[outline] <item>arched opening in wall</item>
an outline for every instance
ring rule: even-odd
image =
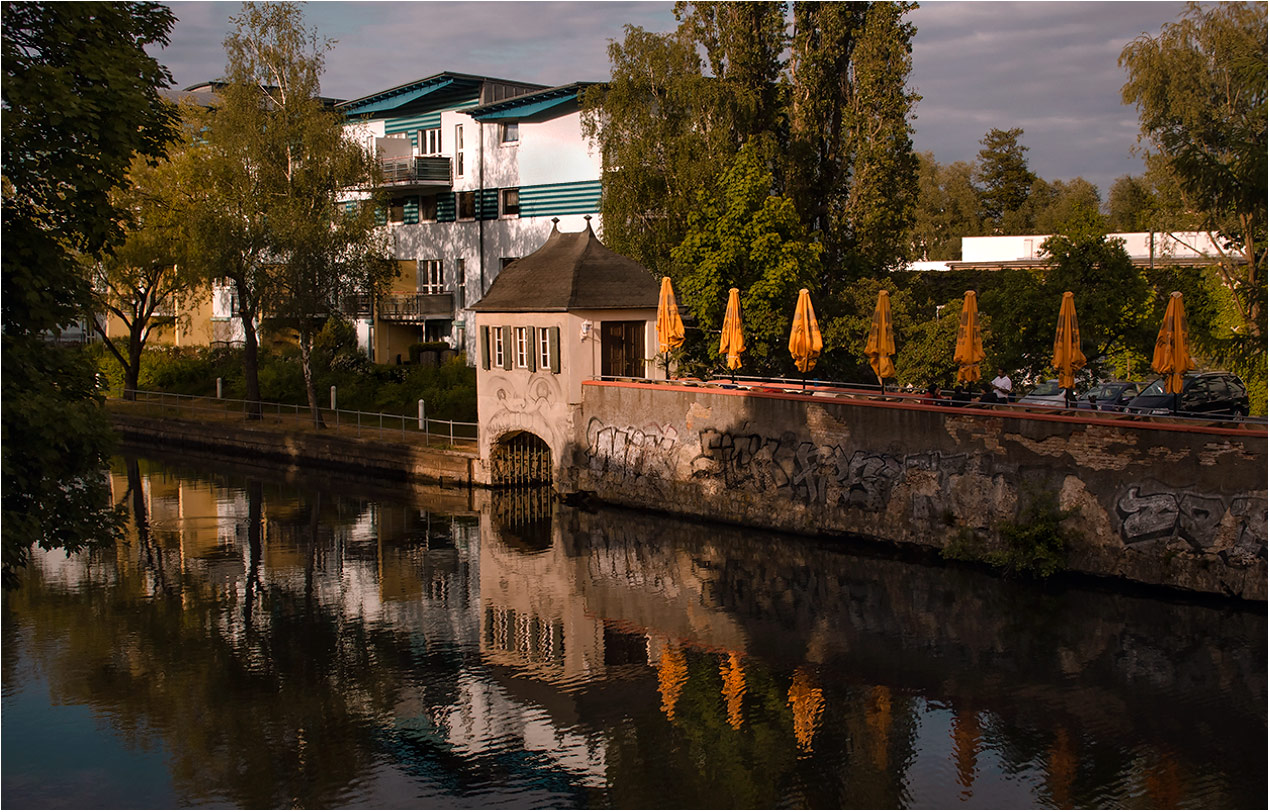
[[[551,450],[545,441],[531,433],[522,431],[507,435],[500,439],[491,450],[490,460],[491,470],[491,484],[496,487],[513,486],[548,485],[552,484],[552,471]]]

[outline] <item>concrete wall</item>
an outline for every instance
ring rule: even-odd
[[[1020,417],[974,410],[785,394],[759,395],[718,389],[587,382],[562,482],[565,488],[593,492],[604,501],[804,533],[844,533],[940,549],[957,539],[999,544],[1001,523],[1014,521],[1038,493],[1057,494],[1061,507],[1077,511],[1066,523],[1080,538],[1069,551],[1068,566],[1074,571],[1259,600],[1266,599],[1266,437],[1264,431],[1204,429],[1059,416]]]

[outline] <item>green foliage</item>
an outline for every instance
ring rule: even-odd
[[[1074,533],[1063,526],[1063,522],[1076,514],[1074,509],[1060,510],[1056,494],[1038,491],[1032,493],[1017,522],[1006,522],[999,525],[997,531],[1003,546],[989,552],[985,559],[988,563],[1012,573],[1046,578],[1065,568],[1068,548],[1075,539]]]
[[[121,216],[110,199],[136,153],[151,158],[161,155],[172,133],[172,112],[157,93],[171,75],[145,52],[146,46],[165,44],[175,17],[163,6],[138,3],[7,3],[4,8],[2,100],[3,196],[4,250],[0,257],[2,342],[3,460],[3,579],[7,586],[17,578],[31,544],[72,549],[114,538],[121,521],[110,505],[108,484],[101,475],[112,438],[97,396],[93,368],[80,356],[44,343],[39,334],[69,325],[88,306],[90,287],[74,255],[94,256],[119,241]]]
[[[1232,290],[1241,320],[1241,332],[1250,346],[1241,352],[1251,354],[1264,347],[1266,286],[1267,159],[1270,146],[1267,136],[1267,9],[1265,3],[1224,3],[1209,7],[1191,4],[1178,22],[1164,25],[1157,37],[1144,35],[1125,46],[1119,58],[1129,77],[1122,90],[1123,100],[1138,107],[1143,139],[1153,147],[1176,182],[1181,203],[1201,216],[1203,228],[1223,237],[1242,264],[1227,256],[1218,267],[1226,286]]]
[[[979,195],[981,218],[989,229],[1021,233],[1027,228],[1016,229],[1024,223],[1007,222],[1007,217],[1022,210],[1032,192],[1032,187],[1037,178],[1028,167],[1025,153],[1029,149],[1018,141],[1024,133],[1020,127],[1004,130],[993,128],[979,141],[983,148],[979,151],[975,179]]]
[[[739,287],[747,346],[746,369],[762,365],[767,373],[792,370],[792,361],[782,346],[786,346],[799,289],[812,283],[819,269],[820,246],[807,238],[790,199],[771,195],[772,175],[760,162],[755,147],[747,145],[722,175],[718,196],[699,195],[697,208],[690,214],[688,231],[682,243],[672,251],[682,300],[696,315],[702,332],[716,336],[722,327],[729,287]]]
[[[910,315],[912,308],[911,296],[896,286],[890,277],[880,278],[861,278],[843,289],[832,312],[837,314],[821,323],[825,348],[819,368],[836,380],[855,380],[876,383],[876,377],[864,353],[880,289],[886,289],[891,299],[892,320],[897,349],[907,343],[913,324]]]
[[[919,154],[919,192],[915,210],[911,241],[911,257],[916,260],[961,260],[961,237],[983,234],[978,212],[979,208],[978,196],[972,180],[974,169],[970,164],[958,161],[946,166],[938,164],[931,152]]]
[[[942,304],[939,317],[913,323],[905,332],[903,342],[897,337],[897,357],[895,362],[898,384],[902,386],[912,385],[915,389],[923,389],[933,383],[943,388],[953,387],[958,367],[953,360],[962,303],[962,299],[957,297]],[[990,319],[985,317],[985,322],[990,324]]]

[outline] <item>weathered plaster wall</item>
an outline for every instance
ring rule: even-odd
[[[970,410],[791,395],[740,394],[719,389],[590,383],[585,386],[564,486],[592,492],[604,501],[805,533],[851,533],[888,541],[940,548],[967,534],[995,544],[1001,523],[1015,520],[1037,492],[1057,493],[1061,507],[1078,511],[1067,523],[1082,539],[1068,552],[1070,570],[1261,600],[1266,599],[1266,437],[1249,431],[1220,433],[1062,417],[1021,417]]]

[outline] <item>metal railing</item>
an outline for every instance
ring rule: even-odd
[[[593,380],[711,387],[757,394],[799,394],[830,398],[882,400],[952,408],[963,408],[1026,415],[1059,415],[1130,421],[1137,423],[1156,421],[1189,425],[1216,424],[1233,427],[1254,429],[1267,427],[1268,417],[1179,411],[1162,414],[1157,410],[1149,412],[1104,405],[1094,410],[1085,401],[1072,404],[1020,403],[1017,398],[1008,403],[981,403],[964,392],[960,397],[953,390],[938,390],[934,398],[920,391],[910,391],[892,386],[883,387],[875,383],[858,383],[795,378],[773,378],[739,375],[735,377],[716,375],[703,378],[652,379],[612,376],[594,376]]]
[[[422,157],[412,156],[406,157],[381,159],[384,185],[397,186],[449,186],[451,182],[450,157],[440,156]]]
[[[413,320],[431,315],[448,317],[453,315],[453,293],[409,293],[407,294],[386,294],[379,299],[379,318],[387,320]]]
[[[317,431],[310,406],[264,401],[253,402],[259,409],[259,415],[253,414],[252,400],[198,396],[143,390],[130,390],[135,399],[123,400],[124,389],[110,389],[106,397],[130,404],[139,413],[200,419],[211,422],[249,422],[253,425],[277,426],[292,429]],[[477,423],[416,416],[342,409],[320,408],[320,413],[324,424],[323,433],[380,439],[419,442],[430,446],[475,449],[479,438],[479,427]]]

